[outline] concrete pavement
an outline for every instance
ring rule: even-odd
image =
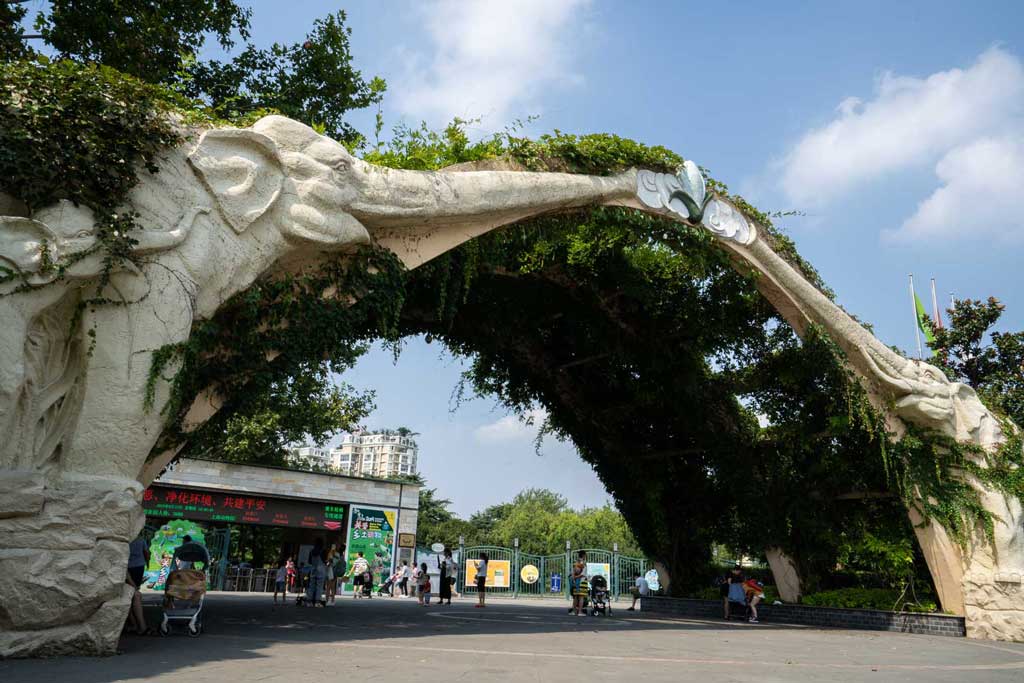
[[[421,680],[534,681],[662,681],[1019,681],[1024,680],[1024,645],[902,634],[817,629],[797,626],[645,617],[619,607],[612,618],[567,616],[567,603],[538,600],[492,600],[485,610],[474,609],[468,598],[450,607],[419,607],[413,599],[344,600],[330,608],[273,607],[269,595],[221,593],[207,597],[206,633],[194,639],[180,632],[166,638],[125,636],[119,657],[0,661],[0,680],[7,682],[63,680],[91,683],[118,681],[283,681],[323,676],[412,683]],[[156,595],[147,595],[147,617],[157,618]]]

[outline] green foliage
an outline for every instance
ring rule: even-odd
[[[884,535],[886,528],[867,529],[862,533],[848,540],[840,547],[839,562],[842,566],[854,567],[871,572],[881,577],[889,587],[902,587],[908,580],[913,578],[915,567],[914,541],[911,535],[901,532],[908,526],[904,523],[894,527],[897,533],[888,538]]]
[[[200,61],[193,57],[186,58],[177,75],[180,89],[188,96],[204,102],[221,118],[232,119],[260,110],[272,110],[308,124],[332,138],[353,145],[360,143],[363,137],[350,125],[342,121],[346,112],[367,107],[380,101],[386,88],[384,81],[376,77],[367,83],[353,66],[349,42],[351,29],[345,26],[345,11],[316,20],[305,41],[290,45],[274,44],[268,49],[259,49],[251,45],[230,61]]]
[[[1024,331],[1015,333],[992,331],[1006,307],[992,296],[986,301],[957,300],[954,308],[947,311],[949,325],[943,328],[933,327],[935,342],[931,346],[939,353],[934,360],[947,374],[951,380],[965,383],[975,389],[988,407],[1010,418],[1018,425],[1024,425]]]
[[[171,97],[163,91],[107,67],[45,61],[0,63],[0,110],[4,124],[0,129],[0,190],[24,202],[32,211],[63,198],[94,210],[99,249],[105,250],[106,276],[115,264],[127,258],[134,243],[135,214],[118,211],[137,182],[139,167],[155,174],[161,152],[180,140],[167,115],[171,108]],[[44,264],[62,274],[72,261]]]
[[[177,428],[193,398],[204,388],[213,387],[225,404],[215,417],[188,437],[188,453],[217,453],[226,432],[226,421],[237,415],[256,415],[268,408],[293,415],[282,415],[283,424],[291,425],[289,441],[305,429],[308,434],[324,436],[340,427],[348,428],[369,413],[369,397],[353,397],[329,387],[329,375],[350,367],[365,352],[367,339],[397,339],[397,318],[402,306],[402,268],[394,255],[387,251],[368,249],[350,257],[326,256],[320,270],[262,281],[224,303],[215,319],[196,322],[188,342],[160,349],[154,356],[147,399],[151,402],[156,383],[167,369],[173,368],[171,400],[164,409],[171,423],[162,443],[180,443],[186,436]],[[354,304],[335,293],[344,292],[357,300]]]
[[[617,542],[621,553],[638,556],[641,552],[623,516],[611,507],[571,510],[563,496],[545,489],[528,489],[521,492],[510,502],[491,506],[471,516],[469,520],[461,520],[448,510],[451,501],[437,498],[435,489],[421,488],[417,535],[421,544],[440,542],[450,546],[457,546],[459,537],[463,537],[466,545],[492,545],[511,547],[518,538],[520,551],[538,554],[556,554],[564,552],[566,540],[575,548],[586,547],[612,549]]]
[[[721,601],[722,597],[720,593],[720,589],[716,586],[710,586],[694,592],[687,596],[696,599]],[[764,587],[764,597],[762,604],[770,604],[780,599],[776,587],[767,583]]]
[[[802,601],[803,605],[841,608],[887,610],[921,612],[934,612],[938,610],[934,600],[926,598],[917,602],[910,602],[906,596],[900,590],[876,588],[847,588],[804,595]]]
[[[532,170],[546,170],[588,174],[604,175],[634,167],[665,172],[675,172],[683,163],[682,157],[661,146],[652,147],[612,134],[592,134],[579,136],[555,130],[553,134],[544,134],[536,141],[521,137],[507,136],[508,155]]]
[[[31,52],[23,38],[24,32],[20,25],[27,12],[27,8],[23,5],[0,2],[0,61],[10,61],[27,58]]]
[[[61,58],[103,64],[151,83],[169,83],[175,80],[182,55],[198,53],[211,34],[225,50],[234,45],[233,34],[237,31],[243,40],[248,40],[251,10],[240,8],[234,0],[92,0],[85,2],[74,0],[51,0],[46,10],[37,14],[36,25],[46,42],[58,52]]]
[[[288,444],[310,441],[321,447],[335,432],[351,430],[372,410],[372,391],[360,393],[348,385],[336,386],[323,365],[313,364],[295,376],[275,382],[246,412],[236,414],[225,421],[222,434],[213,443],[207,442],[208,452],[197,453],[203,457],[231,462],[282,466],[287,464]]]

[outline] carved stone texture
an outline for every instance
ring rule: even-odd
[[[159,174],[143,172],[125,208],[140,215],[132,263],[121,264],[103,294],[122,305],[86,305],[74,330],[70,323],[81,304],[95,297],[103,263],[90,210],[62,201],[29,215],[22,203],[0,196],[0,398],[0,485],[9,491],[0,500],[0,653],[8,655],[67,652],[112,653],[127,610],[123,585],[127,543],[141,523],[141,509],[124,482],[151,479],[175,452],[151,453],[165,425],[162,410],[170,395],[168,382],[158,381],[152,409],[143,406],[154,351],[187,339],[195,321],[212,317],[223,302],[260,279],[313,267],[327,255],[350,252],[372,241],[391,249],[411,268],[486,231],[541,213],[597,204],[636,205],[636,171],[605,177],[499,170],[432,173],[383,169],[353,158],[343,146],[290,119],[270,115],[246,130],[195,130],[182,145],[163,155]],[[189,420],[207,419],[221,404],[207,392]],[[47,265],[76,256],[61,281]],[[87,477],[89,486],[67,484]]]
[[[124,583],[128,541],[136,536],[144,521],[139,503],[143,487],[136,481],[70,475],[54,478],[35,471],[0,471],[0,597],[0,658],[35,655],[108,653],[114,650],[133,590]]]
[[[758,288],[799,334],[804,334],[809,323],[820,324],[843,350],[874,405],[887,419],[889,428],[901,437],[910,423],[941,432],[962,443],[975,445],[993,454],[1005,441],[1000,422],[982,403],[972,388],[950,381],[938,368],[896,354],[823,294],[801,274],[771,249],[755,228],[750,244],[724,238],[720,244],[732,255],[739,269],[756,271]],[[990,489],[973,478],[969,481],[979,490],[982,505],[995,519],[994,545],[989,543],[979,529],[965,555],[936,521],[915,530],[939,593],[944,609],[965,614],[968,636],[1024,641],[1024,595],[995,580],[998,575],[1024,574],[1024,515],[1020,500]],[[923,521],[914,509],[909,512],[916,525]]]

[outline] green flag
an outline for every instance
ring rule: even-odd
[[[934,344],[934,336],[932,331],[931,320],[918,296],[914,293],[914,297],[916,308],[918,325],[928,345]],[[937,352],[934,350],[933,355]]]

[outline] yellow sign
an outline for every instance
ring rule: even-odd
[[[492,588],[510,588],[511,563],[507,560],[491,560],[488,562],[486,586]],[[476,563],[479,560],[466,559],[465,584],[468,588],[476,585],[476,574],[477,576]]]
[[[537,567],[531,564],[523,566],[520,573],[522,581],[527,584],[533,584],[537,582],[539,578],[539,571]]]
[[[407,533],[400,533],[398,539],[399,537],[398,545],[402,548],[415,548],[415,535]]]

